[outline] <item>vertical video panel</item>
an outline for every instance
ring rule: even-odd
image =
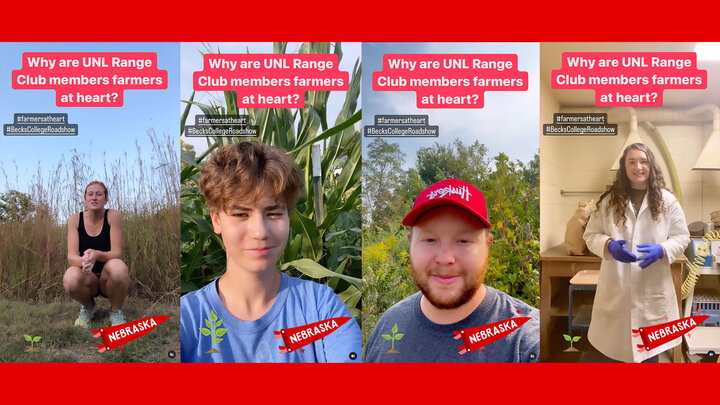
[[[541,351],[543,360],[557,362],[715,362],[720,342],[717,313],[712,311],[720,296],[718,280],[718,233],[720,198],[720,50],[715,43],[550,43],[541,45],[541,243]]]
[[[227,43],[215,44],[183,43],[182,48],[182,81],[181,254],[182,362],[320,363],[360,361],[360,337],[359,310],[361,303],[360,253],[361,233],[360,50],[359,44],[339,43]]]
[[[539,361],[539,283],[538,268],[539,214],[538,99],[538,66],[539,48],[537,44],[363,43],[363,51],[363,251],[363,346],[365,362],[535,362]]]
[[[0,362],[178,362],[179,344],[179,201],[177,119],[179,45],[175,44],[134,43],[88,44],[7,43],[0,46],[0,115],[4,129],[0,141],[0,283],[0,322],[5,326],[0,334]]]

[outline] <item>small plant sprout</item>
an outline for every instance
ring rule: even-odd
[[[564,339],[569,342],[570,342],[570,347],[567,349],[563,351],[568,352],[578,352],[578,349],[574,348],[573,344],[581,339],[581,336],[577,336],[571,337],[570,335],[564,334],[563,335]]]
[[[34,348],[34,343],[38,342],[41,340],[41,336],[38,336],[32,337],[29,335],[24,335],[25,340],[31,343],[31,347],[25,350],[25,352],[37,352],[40,350],[36,348]]]
[[[200,332],[205,336],[211,336],[211,350],[204,353],[221,353],[214,348],[214,344],[219,343],[224,339],[220,338],[227,332],[228,328],[219,328],[222,324],[222,319],[218,318],[214,311],[211,311],[210,319],[205,319],[205,323],[208,328],[199,328]]]
[[[392,335],[384,334],[381,336],[385,339],[391,341],[391,349],[386,352],[387,353],[400,353],[400,352],[394,349],[394,341],[396,340],[400,340],[404,335],[405,334],[398,333],[398,328],[396,323],[391,329]]]

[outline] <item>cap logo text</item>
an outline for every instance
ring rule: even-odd
[[[472,196],[467,186],[456,187],[450,186],[445,187],[432,191],[426,196],[430,199],[433,199],[437,197],[444,197],[448,195],[459,195],[461,199],[464,199],[469,202],[469,198]]]

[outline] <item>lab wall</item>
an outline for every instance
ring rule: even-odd
[[[540,186],[541,204],[540,219],[541,251],[563,244],[566,225],[581,201],[597,200],[601,193],[615,179],[615,172],[611,168],[622,148],[630,130],[629,113],[623,114],[622,109],[570,108],[561,106],[549,90],[549,84],[541,82],[541,122],[551,123],[555,112],[607,112],[609,121],[618,120],[618,136],[547,136],[540,134]],[[696,123],[667,121],[654,123],[655,131],[648,130],[642,120],[645,109],[638,108],[638,132],[642,141],[647,144],[654,153],[663,172],[668,188],[680,197],[687,223],[698,221],[709,221],[711,212],[720,210],[720,171],[692,170],[710,134],[712,127],[711,121],[703,121],[702,114]],[[664,142],[673,162],[666,161],[661,155],[658,137]],[[674,165],[680,189],[673,188],[670,175],[669,165]],[[668,116],[678,116],[684,109],[666,109]],[[652,113],[657,118],[657,110]],[[687,108],[697,107],[691,104]]]

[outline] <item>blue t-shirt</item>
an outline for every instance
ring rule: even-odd
[[[328,335],[295,351],[281,354],[280,346],[285,346],[283,338],[275,339],[275,331],[301,326],[338,317],[352,317],[344,304],[329,287],[313,282],[291,277],[282,273],[281,285],[276,300],[268,311],[255,321],[243,321],[230,314],[220,300],[217,288],[217,280],[181,298],[181,362],[360,362],[361,346],[361,333],[357,322],[351,318]],[[212,333],[211,327],[215,327],[215,338]]]
[[[457,323],[444,325],[434,323],[425,316],[420,308],[421,292],[412,295],[396,304],[385,312],[377,323],[366,344],[364,362],[391,362],[408,363],[441,362],[445,363],[464,362],[495,363],[528,362],[539,362],[539,311],[524,302],[486,285],[487,291],[483,300],[469,316]],[[463,346],[462,339],[454,339],[454,332],[489,324],[520,316],[532,318],[507,335],[475,351],[459,355],[459,346]]]

